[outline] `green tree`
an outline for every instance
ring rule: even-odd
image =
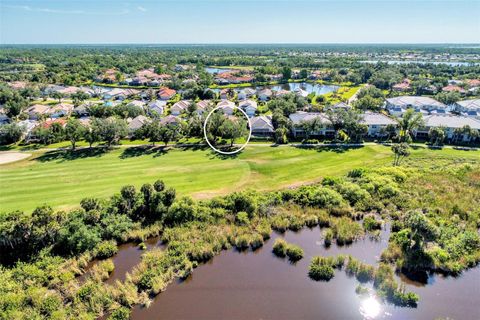
[[[435,146],[443,145],[443,143],[446,137],[446,128],[444,127],[431,127],[428,134],[430,141],[430,143],[434,145]]]
[[[394,158],[393,165],[395,166],[399,166],[402,160],[410,155],[410,148],[408,144],[404,142],[402,143],[397,143],[392,145],[392,150],[394,154]]]
[[[412,138],[414,131],[423,126],[424,125],[424,121],[421,113],[416,113],[413,109],[409,109],[404,113],[403,117],[398,120],[399,128],[400,129],[399,136],[400,142],[410,142]]]
[[[84,137],[85,128],[78,119],[70,118],[67,123],[65,127],[65,135],[68,140],[70,140],[72,146],[72,150],[75,150],[77,142]]]
[[[24,128],[16,123],[10,123],[12,124],[8,124],[0,126],[0,144],[4,145],[18,142],[22,139],[24,130]]]

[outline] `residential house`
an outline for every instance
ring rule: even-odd
[[[266,89],[260,90],[257,95],[259,100],[262,101],[267,101],[272,98],[273,94],[272,90],[271,90],[267,88]]]
[[[259,117],[254,117],[250,119],[250,123],[252,131],[252,136],[261,137],[267,137],[272,136],[274,132],[274,128],[272,124],[272,120],[270,116],[257,116]]]
[[[333,110],[337,109],[341,109],[348,110],[352,108],[351,106],[343,102],[340,102],[336,104],[329,107],[329,108]]]
[[[442,88],[443,93],[444,92],[458,92],[463,94],[467,91],[461,87],[457,85],[448,85]]]
[[[227,115],[231,115],[234,113],[236,106],[232,101],[226,100],[222,100],[216,105]]]
[[[225,100],[227,100],[228,99],[230,94],[230,90],[228,89],[222,89],[219,94],[220,98],[220,99]]]
[[[74,106],[71,104],[65,103],[61,103],[57,105],[50,108],[50,117],[53,118],[57,118],[67,116],[71,114],[74,109]]]
[[[150,102],[147,106],[150,113],[155,113],[159,115],[161,115],[163,114],[166,107],[167,103],[168,102],[160,100],[157,100]]]
[[[385,128],[389,125],[397,126],[397,122],[385,115],[380,113],[369,112],[367,111],[362,115],[362,119],[361,123],[367,125],[368,129],[368,136],[373,137],[381,137],[385,135]]]
[[[463,114],[461,115],[476,117],[480,119],[480,99],[468,99],[470,100],[465,100],[456,102],[453,106],[457,112]]]
[[[471,129],[480,130],[480,121],[472,117],[459,116],[451,115],[429,115],[424,118],[425,126],[417,130],[415,134],[417,138],[428,138],[428,135],[430,128],[437,127],[441,127],[445,128],[446,134],[446,139],[452,139],[455,133],[455,129],[460,129],[468,125]],[[463,140],[465,141],[469,141],[470,137],[464,135]]]
[[[186,111],[188,108],[192,103],[191,101],[185,100],[181,100],[173,105],[170,109],[170,113],[175,116],[177,116]]]
[[[102,99],[105,100],[112,100],[110,99],[119,100],[123,100],[127,98],[127,92],[123,89],[119,88],[115,88],[103,93]]]
[[[398,83],[392,86],[392,89],[393,91],[402,92],[410,91],[411,89],[411,82],[409,79],[405,78],[401,83]]]
[[[205,111],[212,106],[212,101],[210,100],[202,100],[196,103],[197,107],[197,109],[196,111],[198,115],[202,115]]]
[[[128,124],[128,128],[131,135],[132,134],[139,129],[145,124],[149,122],[151,120],[145,116],[141,115],[140,115],[130,120]]]
[[[251,88],[247,88],[240,90],[238,93],[238,99],[240,100],[244,100],[249,98],[255,95],[255,90]]]
[[[168,125],[171,124],[176,125],[180,123],[181,121],[181,119],[179,117],[171,115],[169,115],[165,117],[160,119],[160,124],[164,125]]]
[[[139,108],[143,108],[145,104],[143,101],[138,100],[134,100],[130,102],[129,101],[128,106],[138,107]]]
[[[293,125],[292,131],[293,137],[302,137],[306,135],[302,127],[302,123],[308,121],[312,121],[310,120],[316,119],[320,120],[322,124],[324,124],[320,130],[316,132],[311,133],[312,136],[331,136],[334,134],[334,130],[330,127],[331,123],[324,113],[310,112],[298,111],[298,112],[290,114],[289,117]]]
[[[30,120],[38,120],[40,116],[45,115],[49,116],[51,110],[50,106],[41,104],[34,104],[36,105],[29,106],[25,111],[28,115]]]
[[[158,93],[158,98],[159,96],[160,100],[164,100],[164,101],[172,99],[175,96],[176,92],[175,90],[164,87],[165,88],[161,88]]]
[[[434,110],[447,110],[447,106],[440,102],[429,97],[417,96],[400,96],[398,97],[390,98],[386,99],[386,108],[391,115],[401,116],[405,113],[407,109],[422,110],[428,112],[428,113]]]
[[[249,99],[250,100],[245,100],[240,102],[239,105],[239,107],[243,109],[248,116],[250,118],[254,116],[257,109],[257,102],[253,100]]]

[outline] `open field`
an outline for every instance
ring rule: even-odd
[[[77,205],[82,198],[89,196],[106,197],[118,191],[121,186],[131,184],[139,187],[144,183],[162,179],[170,186],[174,187],[180,195],[190,195],[198,199],[210,197],[248,188],[259,190],[271,190],[318,181],[321,177],[344,174],[353,168],[362,166],[369,167],[391,164],[392,154],[388,147],[377,145],[370,145],[360,148],[338,151],[325,148],[316,150],[291,147],[271,147],[258,145],[249,147],[237,157],[222,158],[208,149],[186,150],[175,149],[164,151],[160,149],[151,150],[144,147],[123,147],[104,153],[99,149],[92,153],[88,150],[78,150],[75,155],[56,150],[30,152],[34,155],[28,159],[0,166],[0,194],[1,212],[16,210],[31,210],[37,206],[46,203],[58,208],[68,208]],[[433,158],[480,160],[480,151],[462,151],[450,149],[434,150],[420,148],[413,151],[409,162],[429,163],[428,159]]]

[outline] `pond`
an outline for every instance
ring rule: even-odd
[[[206,67],[205,66],[205,70],[207,73],[214,74],[220,74],[226,72],[231,71],[231,69],[223,68]]]
[[[420,301],[417,308],[402,308],[380,303],[373,297],[360,297],[355,292],[358,281],[346,275],[345,270],[336,271],[334,278],[328,282],[316,282],[309,279],[307,273],[308,267],[311,257],[316,255],[329,256],[340,254],[349,254],[369,264],[376,264],[381,253],[387,246],[389,233],[385,227],[378,242],[369,238],[358,241],[351,245],[339,247],[333,244],[328,250],[322,245],[320,228],[302,230],[298,233],[288,232],[284,235],[275,234],[257,251],[239,252],[233,249],[222,253],[207,263],[199,266],[188,279],[172,283],[167,290],[156,297],[149,308],[135,307],[132,314],[132,319],[142,320],[147,319],[290,319],[433,319],[439,317],[461,319],[478,319],[478,306],[480,302],[480,267],[469,271],[457,278],[437,276],[430,276],[425,284],[397,276],[397,281],[403,281],[407,290],[420,294]],[[282,236],[289,242],[300,245],[305,250],[305,257],[295,264],[274,256],[271,252],[274,239]]]
[[[235,91],[238,92],[244,89],[249,88],[253,89],[257,91],[268,88],[274,91],[278,91],[282,90],[293,91],[299,88],[306,91],[309,94],[313,92],[317,95],[327,94],[328,93],[337,91],[339,88],[339,86],[333,85],[324,85],[316,83],[304,82],[289,82],[291,83],[286,83],[274,85],[255,86],[241,87],[234,88]],[[213,91],[218,93],[222,89],[210,89]]]
[[[275,91],[286,90],[293,91],[300,88],[305,91],[309,94],[314,93],[317,95],[327,94],[328,93],[337,91],[339,88],[339,86],[333,85],[325,85],[314,83],[304,82],[300,82],[294,83],[288,83],[275,85],[259,86],[254,88],[258,90],[268,88]]]

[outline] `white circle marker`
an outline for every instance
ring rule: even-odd
[[[248,116],[245,111],[240,108],[236,106],[234,107],[239,110],[240,110],[247,120],[249,129],[249,134],[247,140],[238,150],[226,152],[227,151],[222,151],[216,148],[212,145],[208,139],[207,134],[207,123],[211,115],[217,110],[222,108],[222,106],[217,106],[210,111],[205,120],[203,128],[204,132],[204,137],[208,145],[215,151],[221,154],[228,155],[236,154],[237,153],[244,149],[249,142],[250,139],[252,134],[252,128],[249,117]]]

